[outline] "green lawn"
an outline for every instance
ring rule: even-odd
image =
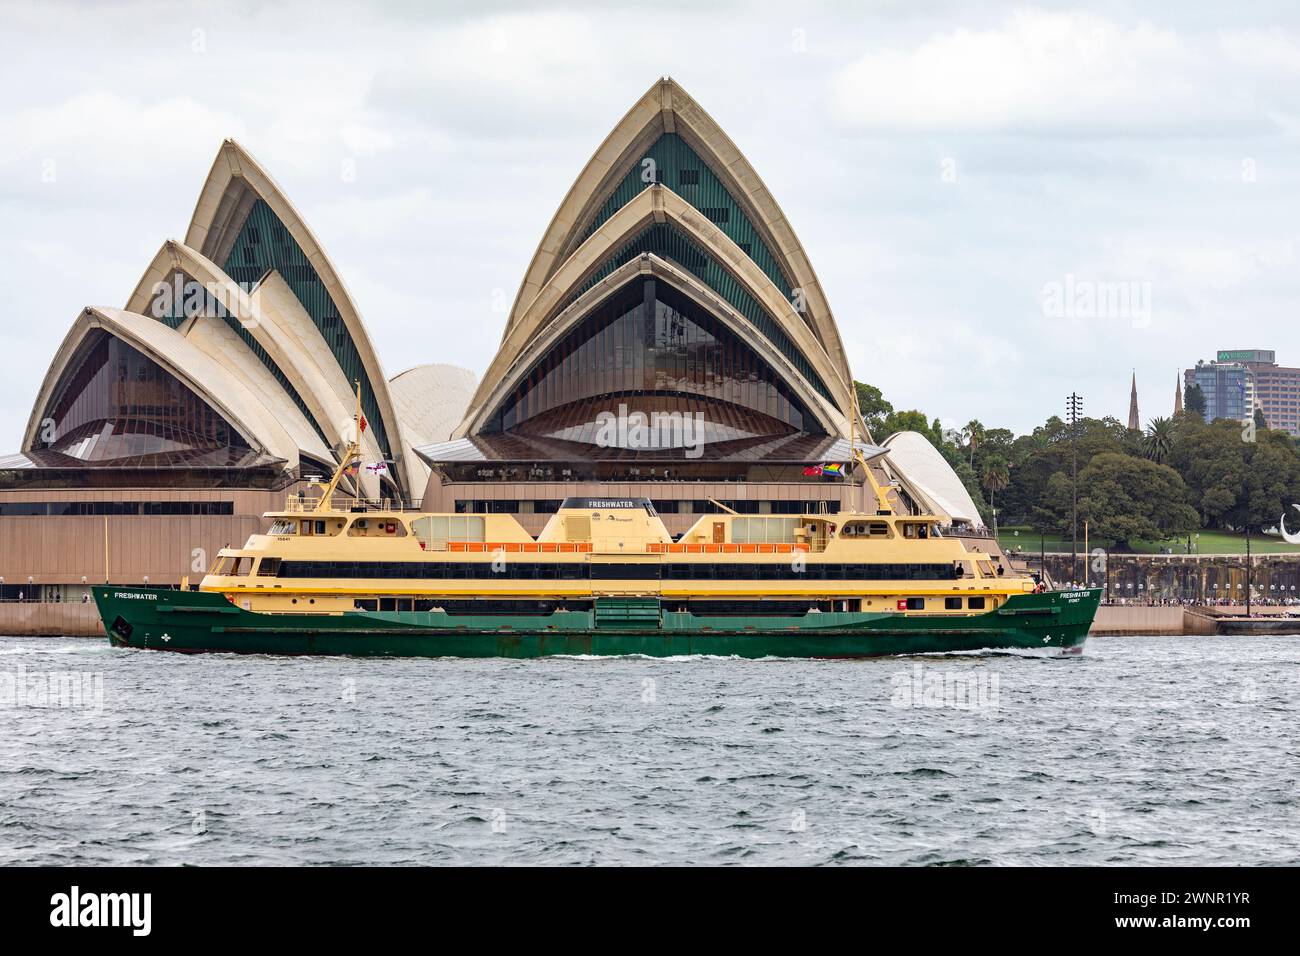
[[[1210,530],[1203,530],[1192,535],[1193,553],[1216,554],[1245,554],[1245,535]],[[1040,546],[1039,534],[1030,528],[1013,526],[999,528],[999,540],[1005,551],[1020,547],[1027,553],[1037,553]],[[1300,545],[1290,545],[1276,537],[1252,535],[1251,549],[1254,554],[1300,553]],[[1139,553],[1162,553],[1165,548],[1172,548],[1174,554],[1187,554],[1186,536],[1161,542],[1136,542],[1133,549]],[[1045,540],[1046,551],[1069,552],[1071,545],[1070,538],[1048,534]],[[1113,542],[1091,538],[1088,542],[1088,548],[1107,547]],[[1080,528],[1079,550],[1084,551],[1084,537]]]

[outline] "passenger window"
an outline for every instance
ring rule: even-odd
[[[273,577],[278,575],[282,558],[276,557],[265,557],[260,560],[257,572],[257,576],[268,576]]]
[[[947,597],[945,600],[945,610],[960,610],[962,607],[962,599],[959,597]]]
[[[968,609],[981,610],[985,609],[986,599],[981,596],[979,597],[972,597],[968,598]]]

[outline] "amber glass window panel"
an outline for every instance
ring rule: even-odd
[[[189,456],[194,452],[233,449],[245,454],[250,448],[236,430],[181,381],[132,346],[102,331],[91,332],[69,369],[43,417],[49,420],[38,436],[37,449],[49,449],[90,463],[127,459],[147,459],[153,463]]]
[[[666,394],[694,396],[758,411],[796,430],[817,430],[810,416],[783,381],[751,347],[688,298],[659,279],[637,279],[599,305],[532,367],[495,417],[495,429],[507,431],[538,415],[578,402],[605,398],[616,413],[619,396]]]

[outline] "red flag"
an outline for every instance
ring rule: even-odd
[[[366,429],[368,424],[363,413],[359,420],[359,427],[361,432],[364,432]]]
[[[821,465],[813,465],[815,466],[806,467],[803,471],[803,475],[809,477],[817,477],[822,475],[823,469]]]

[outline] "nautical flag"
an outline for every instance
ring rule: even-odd
[[[386,461],[381,461],[376,463],[366,465],[366,470],[373,474],[388,473],[388,466]]]
[[[845,473],[843,465],[839,463],[829,463],[821,467],[821,477],[826,478],[845,478]]]
[[[803,473],[804,477],[818,477],[822,475],[823,471],[823,467],[820,465],[815,465],[804,468]]]
[[[363,413],[359,419],[359,426],[360,432],[364,432],[366,430],[368,423]]]

